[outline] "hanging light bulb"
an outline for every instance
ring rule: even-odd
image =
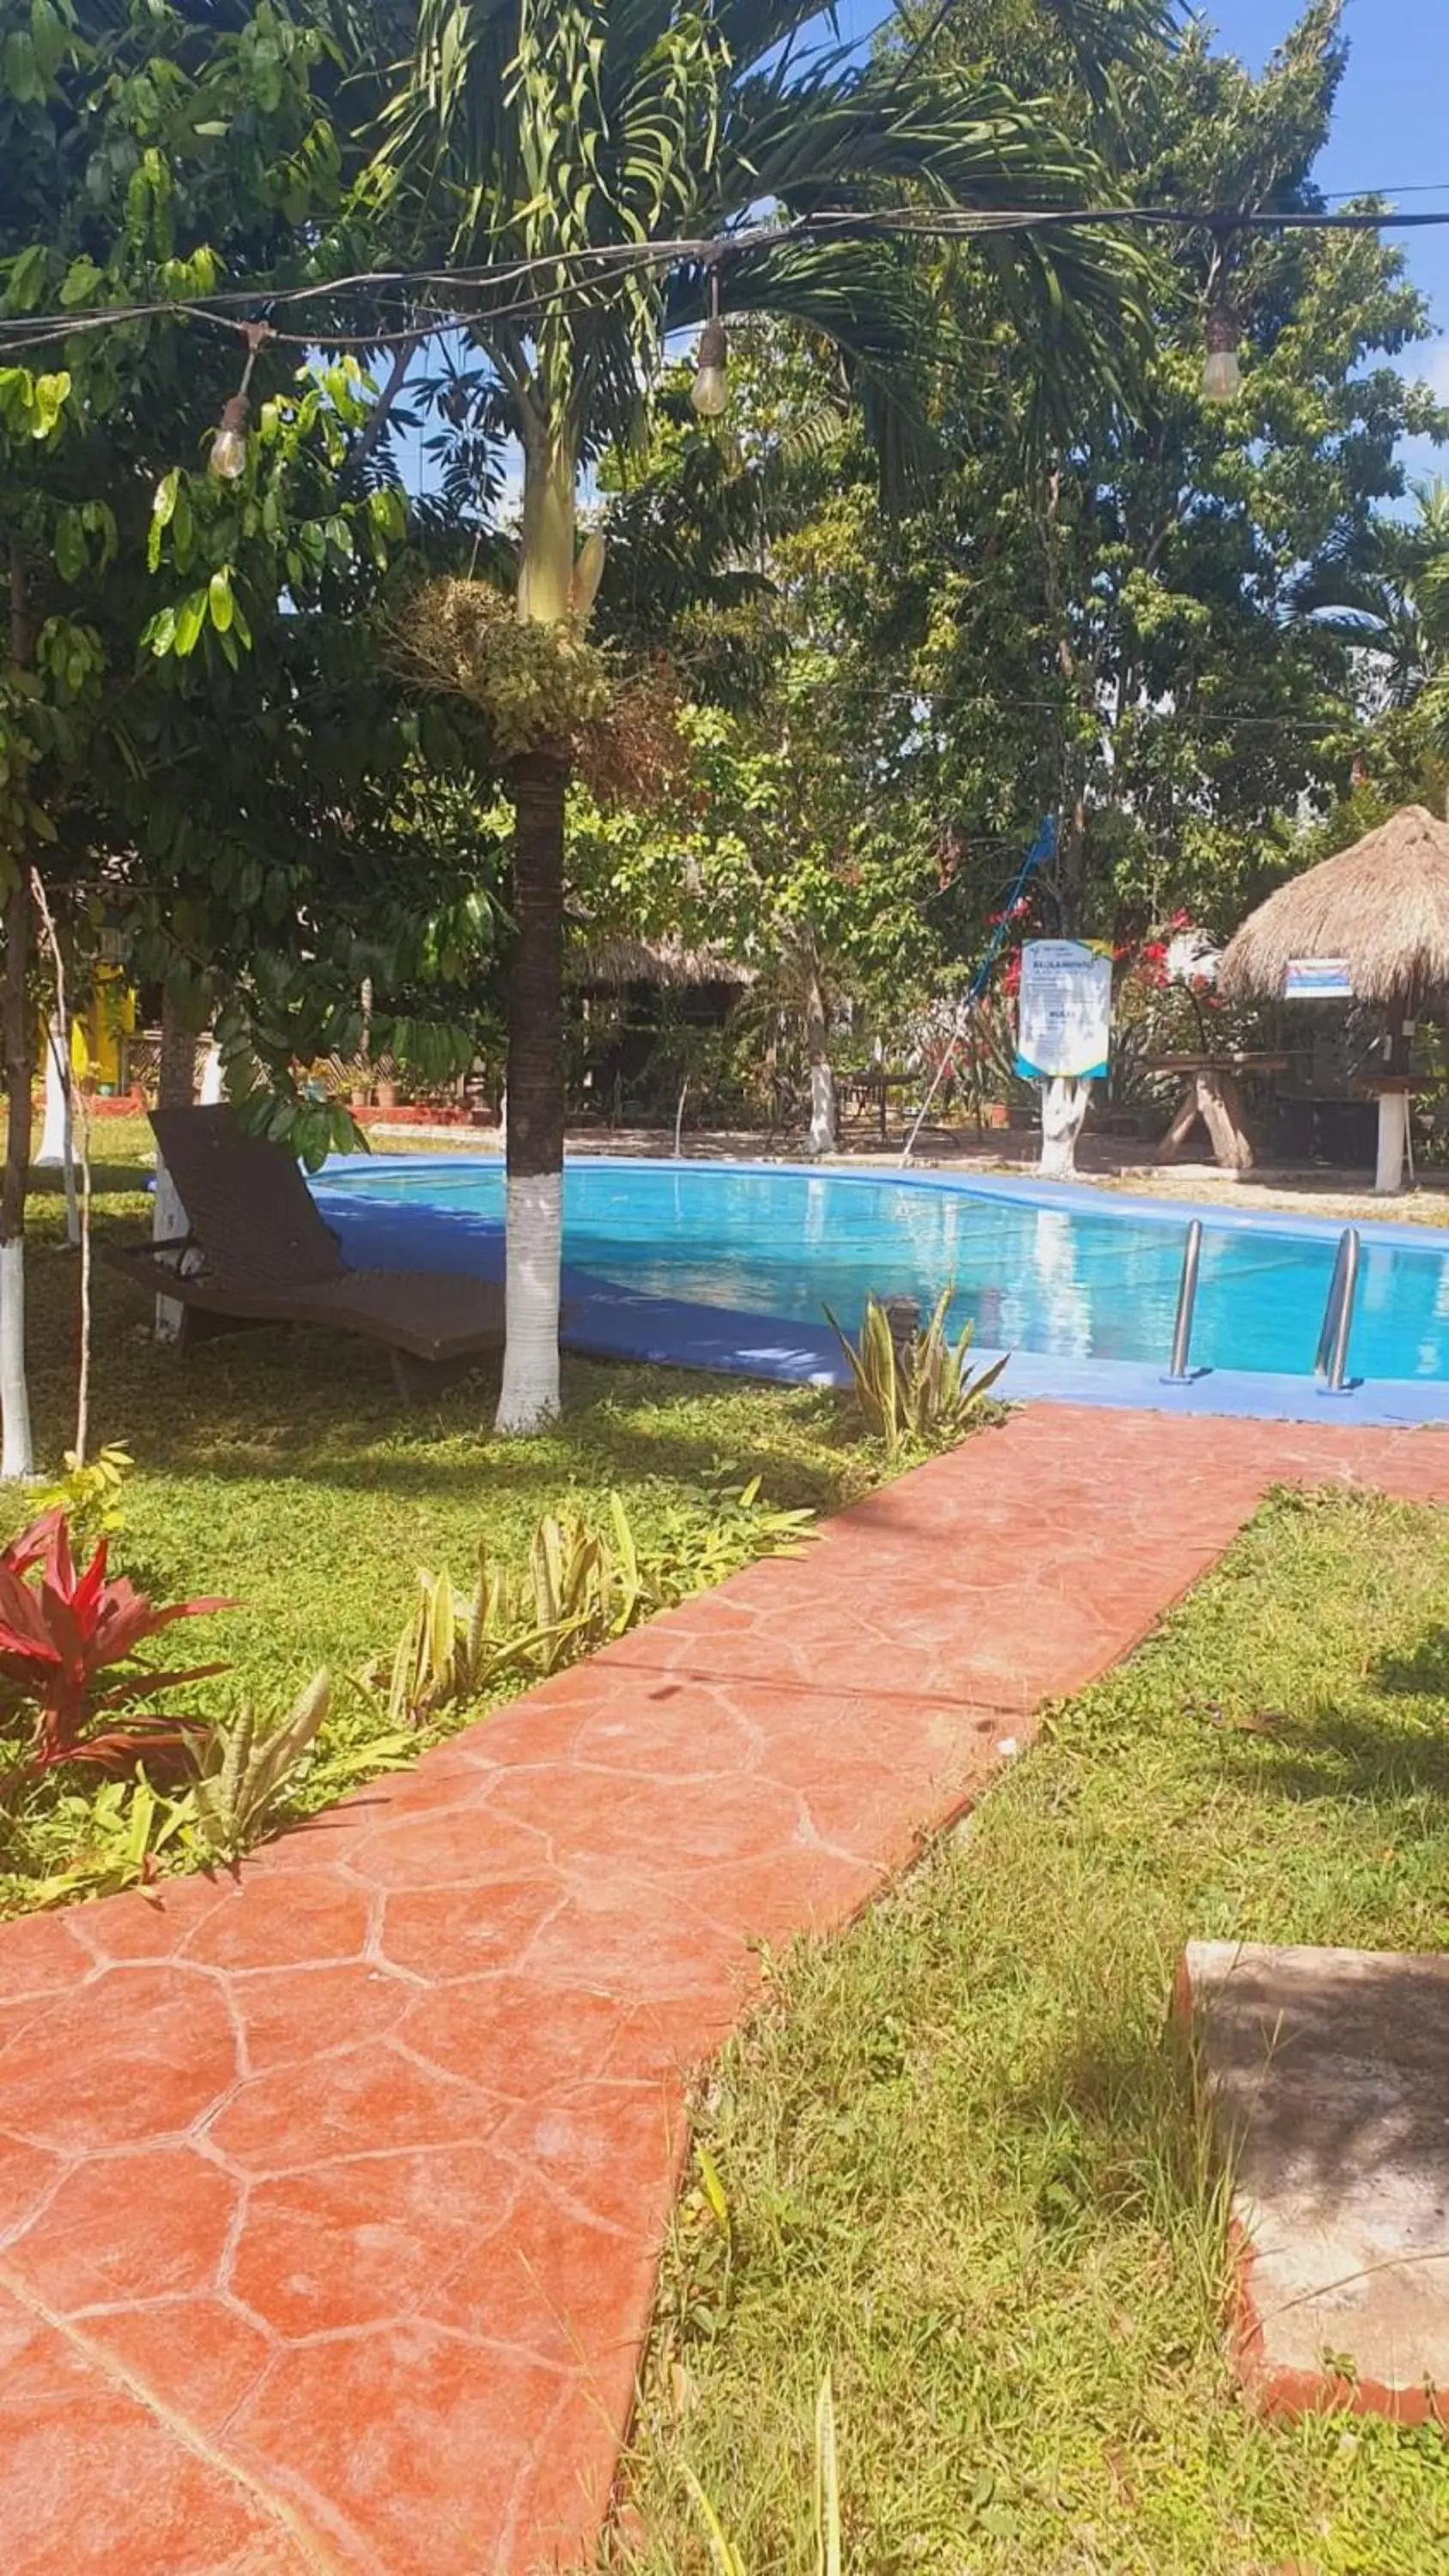
[[[221,480],[232,482],[240,480],[245,473],[248,459],[248,436],[249,405],[246,395],[239,393],[229,399],[223,409],[220,426],[214,434],[208,459],[208,467],[211,474]]]
[[[1239,353],[1241,326],[1238,314],[1226,300],[1219,300],[1208,311],[1205,328],[1206,351],[1203,371],[1202,388],[1205,398],[1213,402],[1228,403],[1236,399],[1242,390],[1243,376]]]
[[[697,414],[704,419],[718,419],[727,408],[729,397],[727,372],[728,348],[726,327],[719,313],[718,272],[710,268],[710,314],[701,333],[697,356],[697,370],[691,387],[690,400]]]
[[[222,481],[237,482],[245,475],[248,461],[248,433],[250,413],[248,390],[258,351],[270,334],[265,323],[249,324],[246,331],[248,353],[239,389],[224,405],[219,426],[213,437],[208,458],[208,471]]]

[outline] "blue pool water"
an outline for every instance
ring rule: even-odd
[[[1019,1185],[914,1183],[794,1169],[578,1161],[565,1178],[565,1260],[596,1278],[642,1295],[819,1327],[828,1305],[848,1329],[858,1325],[867,1293],[912,1293],[929,1304],[948,1282],[957,1289],[952,1317],[973,1319],[979,1344],[1073,1362],[1168,1363],[1187,1215],[1023,1190]],[[1207,1368],[1303,1377],[1311,1371],[1334,1259],[1335,1230],[1276,1228],[1268,1220],[1215,1222],[1208,1210],[1192,1360]],[[1363,1378],[1449,1382],[1449,1258],[1437,1241],[1375,1240],[1365,1235],[1350,1367]],[[430,1238],[451,1218],[463,1266],[502,1229],[502,1176],[497,1166],[418,1160],[405,1167],[329,1166],[321,1190],[330,1213],[426,1211]],[[412,1257],[434,1259],[433,1240]]]

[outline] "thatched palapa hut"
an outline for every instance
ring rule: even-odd
[[[723,992],[747,990],[756,982],[755,971],[714,948],[688,946],[675,936],[649,940],[636,936],[618,935],[590,942],[586,938],[568,954],[566,969],[569,981],[579,990],[625,989],[632,985],[675,990],[716,989]]]
[[[1316,962],[1341,961],[1352,998],[1384,1009],[1390,1043],[1381,1080],[1374,1085],[1379,1095],[1378,1191],[1397,1192],[1402,1185],[1408,1131],[1409,1035],[1414,1019],[1449,995],[1449,827],[1421,806],[1410,806],[1361,840],[1278,889],[1242,926],[1222,957],[1218,987],[1228,999],[1293,997],[1294,983],[1309,981],[1292,973]]]
[[[584,1093],[598,1108],[610,1103],[616,1115],[626,1106],[649,1117],[671,1105],[679,1086],[678,1031],[722,1031],[739,999],[757,981],[754,970],[712,947],[690,947],[675,936],[651,940],[629,935],[589,935],[588,925],[581,925],[566,959],[565,972],[585,1034],[585,1060],[580,1072]],[[669,1029],[676,1033],[672,1047],[666,1040]]]

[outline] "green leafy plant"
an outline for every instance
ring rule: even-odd
[[[985,1400],[1006,1365],[1005,1356],[974,1374],[967,1364],[975,1328],[969,1321],[953,1345],[945,1323],[955,1289],[948,1287],[940,1296],[928,1323],[901,1340],[893,1333],[888,1311],[874,1295],[869,1296],[858,1340],[852,1343],[829,1308],[825,1310],[850,1365],[857,1397],[869,1431],[881,1439],[892,1463],[911,1448],[932,1449],[953,1445],[980,1419]]]
[[[730,1481],[736,1471],[731,1465],[719,1465],[700,1492],[702,1509],[672,1515],[664,1544],[650,1560],[650,1577],[662,1602],[673,1602],[718,1583],[746,1564],[765,1556],[796,1555],[817,1535],[811,1510],[775,1507],[762,1498],[762,1479],[758,1474],[737,1485]]]
[[[198,1837],[211,1855],[233,1859],[257,1841],[270,1822],[278,1802],[310,1752],[330,1705],[330,1677],[324,1669],[316,1674],[281,1721],[265,1732],[259,1732],[252,1703],[247,1700],[233,1725],[214,1724],[191,1756],[196,1776],[189,1806]]]
[[[698,1506],[670,1517],[661,1544],[643,1558],[621,1495],[608,1494],[608,1529],[601,1531],[582,1518],[542,1514],[530,1537],[526,1573],[518,1579],[479,1548],[477,1583],[471,1595],[460,1597],[448,1572],[419,1571],[418,1603],[389,1660],[371,1666],[362,1677],[362,1687],[379,1697],[386,1679],[388,1717],[395,1728],[418,1727],[445,1713],[475,1704],[508,1675],[546,1677],[632,1628],[655,1611],[714,1584],[761,1554],[794,1553],[811,1532],[812,1513],[764,1505],[758,1476],[737,1487],[720,1481],[701,1492]]]
[[[147,1890],[159,1876],[159,1861],[169,1846],[181,1846],[192,1818],[191,1796],[169,1797],[156,1789],[139,1766],[133,1783],[117,1778],[102,1782],[92,1794],[67,1793],[60,1802],[62,1816],[74,1821],[81,1837],[78,1857],[68,1868],[37,1883],[33,1899],[42,1908],[62,1904],[80,1897],[99,1897],[135,1887]]]
[[[120,1507],[121,1491],[134,1463],[130,1453],[120,1444],[108,1444],[85,1462],[71,1449],[64,1453],[64,1474],[52,1484],[39,1488],[35,1498],[41,1510],[64,1512],[73,1538],[88,1541],[115,1535],[125,1527],[125,1516]]]

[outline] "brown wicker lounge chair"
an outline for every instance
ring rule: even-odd
[[[390,1351],[395,1381],[406,1401],[422,1401],[504,1344],[504,1295],[500,1286],[452,1273],[351,1268],[286,1148],[247,1134],[228,1106],[155,1111],[150,1123],[189,1222],[185,1236],[115,1248],[112,1259],[157,1294],[176,1300],[184,1310],[183,1342],[270,1323],[329,1325],[383,1343]]]

